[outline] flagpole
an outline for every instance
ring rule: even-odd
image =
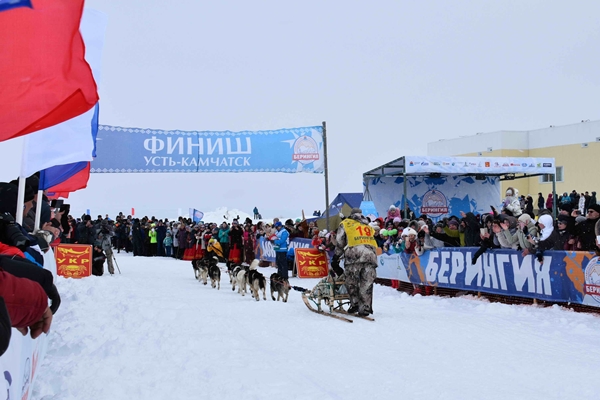
[[[325,212],[326,224],[326,228],[328,232],[330,231],[329,210],[329,204],[328,181],[328,172],[327,153],[327,149],[326,126],[326,121],[322,121],[323,135],[323,139],[324,161],[324,166],[325,188],[325,199],[326,203]]]
[[[33,233],[36,233],[39,229],[40,231],[41,212],[43,197],[43,190],[38,190],[37,195],[36,206],[35,221]]]
[[[25,178],[20,176],[19,179],[18,194],[16,214],[16,222],[21,225],[22,225],[23,221],[24,201],[25,189],[26,181],[25,183]]]

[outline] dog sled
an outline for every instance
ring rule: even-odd
[[[343,277],[333,277],[330,275],[323,279],[311,290],[306,290],[302,292],[302,300],[310,311],[326,316],[352,323],[354,321],[349,317],[358,318],[370,321],[375,321],[373,318],[356,314],[351,314],[346,311],[350,304],[350,300],[345,285]],[[327,306],[329,310],[325,311],[322,306]]]

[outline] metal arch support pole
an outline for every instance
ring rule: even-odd
[[[553,212],[553,218],[556,219],[557,215],[557,206],[556,187],[556,174],[553,174],[552,182],[553,204],[553,209],[552,214]]]
[[[408,211],[407,192],[407,176],[405,172],[403,175],[403,189],[404,193],[403,200],[404,220],[408,218]]]
[[[325,199],[326,203],[325,212],[326,224],[326,228],[328,232],[330,231],[329,210],[329,203],[328,180],[328,169],[327,146],[326,123],[326,121],[322,121],[323,136],[323,140],[324,162],[324,167],[325,189]]]

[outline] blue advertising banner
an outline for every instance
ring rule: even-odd
[[[378,278],[396,279],[406,282],[461,290],[485,292],[508,296],[528,297],[555,302],[567,302],[600,307],[600,259],[589,252],[549,251],[544,254],[544,261],[541,265],[533,255],[522,256],[521,252],[510,250],[497,250],[485,252],[473,265],[471,259],[477,248],[442,248],[425,252],[422,256],[404,253],[378,256]]]
[[[271,242],[267,240],[262,236],[259,240],[259,245],[257,249],[256,258],[262,260],[270,261],[271,262],[275,262],[275,251]],[[289,248],[311,248],[312,239],[297,238],[293,238],[289,244]]]
[[[129,173],[186,172],[247,172],[324,173],[324,151],[322,126],[317,126],[278,130],[233,132],[229,131],[170,131],[119,127],[100,125],[97,138],[97,156],[91,165],[91,173]]]
[[[500,181],[498,177],[486,176],[481,181],[472,176],[456,176],[450,175],[439,177],[417,176],[407,176],[407,203],[409,208],[418,216],[425,214],[435,222],[452,215],[460,216],[460,211],[470,211],[480,215],[491,211],[491,205],[501,210]],[[384,218],[390,205],[402,208],[404,203],[404,176],[388,177],[369,178],[368,183],[368,193],[376,208]]]

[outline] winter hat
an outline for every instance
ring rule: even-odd
[[[522,214],[522,215],[518,217],[518,221],[523,223],[528,224],[530,223],[532,219],[531,216],[525,213]]]
[[[412,235],[416,236],[417,234],[417,233],[414,229],[410,228],[405,228],[407,229],[404,229],[401,236],[403,237],[407,236]]]
[[[458,227],[459,225],[458,221],[457,221],[453,219],[449,220],[447,223],[450,227],[450,225],[454,225],[454,226]]]
[[[10,183],[0,183],[0,212],[7,212],[14,216],[16,212],[17,205],[18,191],[18,186]],[[28,202],[33,200],[35,193],[27,184],[25,195],[24,202]]]
[[[580,223],[586,220],[586,217],[582,216],[579,216],[575,218],[576,223]]]
[[[399,217],[395,217],[393,220],[394,223],[399,223],[403,221],[399,218]]]
[[[594,210],[599,213],[600,213],[600,204],[593,204],[588,207],[588,210]]]
[[[396,207],[393,205],[392,204],[389,208],[389,212],[390,211],[396,210]]]
[[[300,223],[302,220],[299,218],[298,217],[295,221],[296,223]]]
[[[83,218],[84,221],[91,221],[91,216],[86,214]]]
[[[560,222],[568,223],[569,218],[565,215],[558,215],[557,217],[557,221]]]
[[[362,210],[359,208],[352,208],[350,214],[362,214]]]
[[[280,227],[284,225],[280,222],[282,221],[277,221],[274,225],[274,227],[277,227],[275,228]]]

